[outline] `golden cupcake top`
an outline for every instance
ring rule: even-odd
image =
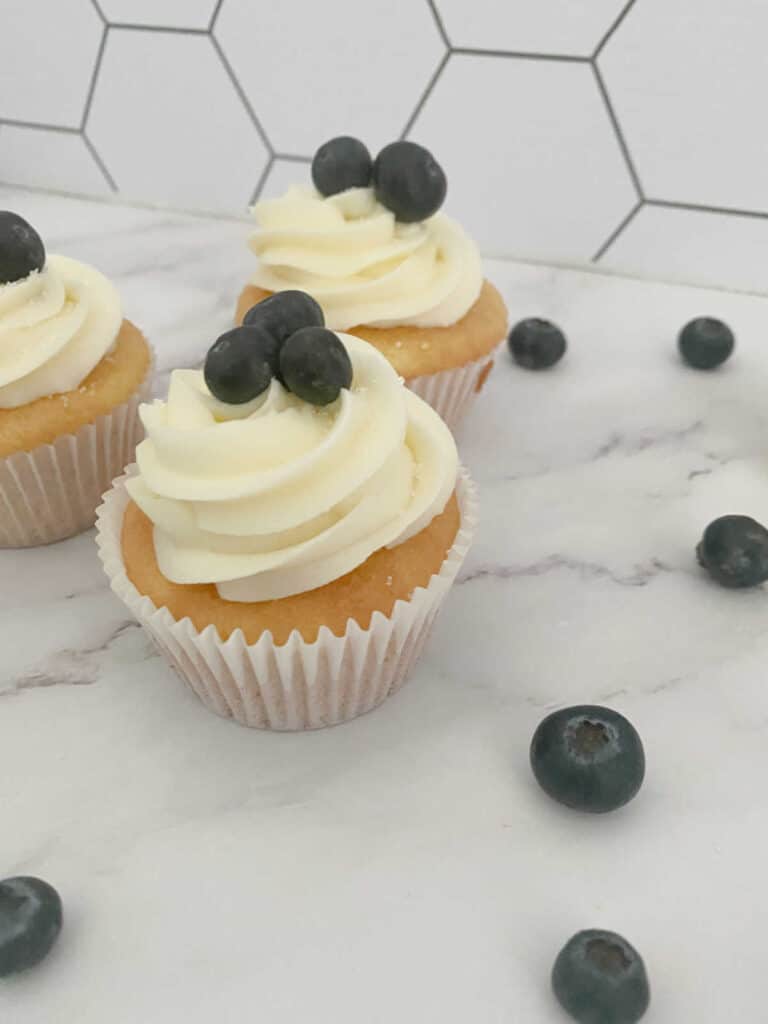
[[[322,306],[329,326],[339,331],[360,325],[385,328],[394,326],[447,327],[461,320],[476,302],[482,287],[482,269],[478,248],[458,224],[439,211],[448,189],[444,172],[432,155],[416,143],[404,141],[385,146],[374,162],[362,142],[343,136],[329,141],[317,151],[312,166],[313,186],[290,188],[283,197],[257,202],[252,211],[258,226],[249,244],[260,260],[251,283],[272,293],[297,287],[311,294]]]
[[[381,548],[398,546],[419,532],[444,510],[456,484],[458,458],[453,437],[437,414],[405,386],[384,357],[364,341],[326,329],[319,306],[304,293],[294,291],[278,294],[253,308],[244,325],[221,336],[209,352],[204,371],[178,370],[172,376],[167,400],[141,407],[147,438],[137,450],[139,474],[127,484],[132,498],[154,524],[155,550],[160,571],[173,583],[213,583],[225,600],[251,602],[278,599],[318,588],[351,572]]]

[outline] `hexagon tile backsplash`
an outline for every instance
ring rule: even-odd
[[[432,148],[449,176],[449,211],[466,225],[486,254],[571,263],[593,262],[611,269],[768,292],[768,146],[755,118],[755,99],[768,89],[768,65],[762,53],[768,22],[766,0],[518,0],[279,0],[3,0],[0,39],[0,181],[238,215],[258,196],[277,194],[292,182],[307,180],[310,157],[319,143],[339,132],[360,135],[373,150],[398,137],[411,137]]]

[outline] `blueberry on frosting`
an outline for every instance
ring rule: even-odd
[[[205,381],[212,395],[226,404],[242,404],[253,400],[269,388],[273,373],[272,365],[277,346],[273,335],[260,326],[240,326],[221,335],[208,352],[204,368]]]
[[[306,326],[325,326],[324,314],[318,302],[307,293],[299,290],[283,290],[270,296],[253,306],[244,316],[243,324],[249,326],[260,326],[273,335],[280,345],[294,332]]]
[[[31,272],[43,270],[46,257],[44,245],[39,235],[29,223],[17,214],[9,211],[0,211],[0,285],[14,282],[26,278]]]
[[[379,153],[374,164],[373,181],[376,197],[383,205],[393,212],[398,221],[410,223],[424,220],[433,215],[443,204],[447,190],[447,183],[444,171],[428,150],[412,141],[398,141],[387,146]]]
[[[311,172],[314,185],[323,196],[331,196],[351,188],[368,187],[371,182],[373,162],[367,147],[359,140],[349,136],[341,136],[332,139],[322,145],[317,151],[312,162]]]
[[[305,327],[292,335],[282,347],[280,359],[281,371],[287,388],[300,398],[314,405],[323,406],[331,403],[337,399],[342,389],[351,387],[353,368],[349,355],[344,345],[334,332],[320,327]]]

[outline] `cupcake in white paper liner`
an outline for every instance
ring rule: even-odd
[[[0,216],[0,530],[0,547],[21,547],[50,543],[79,533],[93,525],[100,496],[131,459],[141,434],[137,406],[147,396],[152,366],[152,353],[140,330],[123,318],[119,294],[107,278],[92,267],[65,257],[46,254],[44,244],[33,227],[13,212],[1,211]]]
[[[199,632],[188,618],[177,622],[167,608],[157,608],[150,598],[141,594],[127,576],[121,548],[122,525],[129,497],[123,476],[106,496],[97,518],[97,545],[112,588],[151,637],[159,651],[209,710],[250,727],[285,731],[315,729],[343,723],[372,710],[401,688],[418,660],[441,605],[456,578],[469,549],[477,522],[476,489],[464,470],[456,483],[462,525],[438,573],[433,575],[426,587],[418,587],[409,601],[398,601],[389,617],[375,611],[367,630],[350,619],[343,637],[323,627],[314,643],[307,643],[296,630],[280,647],[267,632],[255,644],[248,644],[239,629],[224,642],[213,625]]]
[[[456,432],[473,406],[493,368],[499,347],[488,354],[463,366],[405,380],[407,387],[416,393],[437,411],[452,431]]]
[[[211,348],[204,371],[174,371],[166,400],[141,407],[147,438],[137,449],[137,466],[108,493],[99,512],[97,542],[111,586],[153,638],[157,647],[209,709],[249,726],[285,730],[317,728],[349,720],[373,708],[401,686],[422,649],[434,618],[466,555],[476,523],[476,497],[445,422],[421,399],[406,389],[389,363],[375,348],[354,337],[315,326],[294,331],[279,349],[280,380],[265,363],[251,361],[255,346],[271,344],[269,332],[243,327],[227,333]],[[304,299],[279,297],[285,319],[312,314]]]

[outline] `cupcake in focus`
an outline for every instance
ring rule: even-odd
[[[120,298],[112,283],[94,268],[64,256],[48,255],[38,233],[17,214],[0,211],[0,547],[23,547],[54,542],[92,527],[102,494],[133,456],[141,431],[137,408],[148,392],[152,359],[149,347],[139,330],[122,316]]]
[[[258,226],[249,243],[260,262],[238,302],[237,323],[243,322],[253,306],[275,292],[301,288],[321,304],[328,327],[363,338],[382,352],[411,389],[428,401],[453,429],[461,421],[492,369],[495,351],[507,335],[507,312],[499,292],[484,277],[478,248],[457,223],[440,212],[447,190],[445,174],[429,152],[413,142],[400,141],[383,148],[374,162],[364,144],[345,136],[322,145],[312,164],[313,187],[292,186],[283,197],[257,202],[252,211]]]
[[[317,728],[345,721],[373,708],[401,686],[421,650],[433,620],[467,552],[475,520],[473,488],[459,464],[454,440],[438,414],[406,388],[379,351],[355,337],[327,330],[318,305],[307,295],[290,291],[264,304],[262,321],[226,332],[209,351],[204,371],[177,370],[172,374],[167,400],[141,406],[147,437],[137,449],[137,465],[107,495],[99,517],[98,544],[112,586],[207,708],[247,725],[275,729]]]

